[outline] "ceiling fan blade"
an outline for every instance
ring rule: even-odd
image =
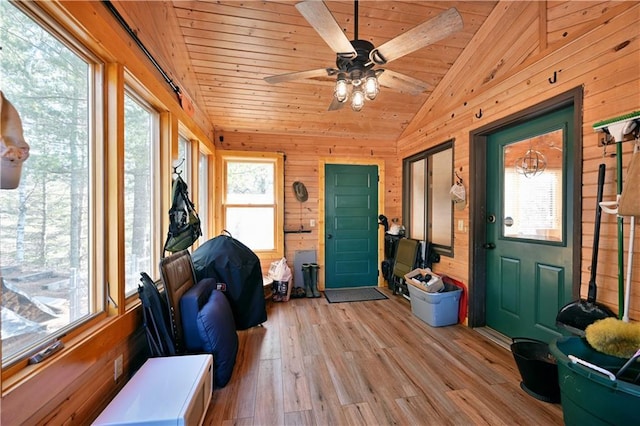
[[[351,43],[323,1],[317,0],[308,0],[296,4],[296,8],[325,41],[334,52],[342,56],[351,57],[356,57],[357,55]]]
[[[331,111],[338,110],[342,108],[343,108],[346,103],[347,102],[340,102],[334,97],[333,96],[332,101],[328,109],[328,111]]]
[[[268,83],[273,84],[297,80],[310,78],[325,77],[329,76],[331,69],[322,68],[318,69],[312,70],[287,73],[279,75],[264,77],[264,80]]]
[[[390,62],[401,57],[447,37],[463,28],[463,21],[456,8],[451,8],[446,11],[431,19],[420,24],[408,31],[383,44],[379,47],[371,52],[371,59],[380,65]]]
[[[417,95],[427,90],[431,86],[427,83],[406,75],[391,70],[385,69],[378,77],[378,81],[380,85],[387,87],[400,92],[407,92],[413,95]]]

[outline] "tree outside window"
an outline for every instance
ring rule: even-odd
[[[222,179],[224,186],[221,198],[222,202],[223,229],[229,231],[233,237],[239,240],[256,252],[268,252],[281,256],[283,251],[283,240],[282,236],[283,222],[283,159],[281,154],[249,153],[221,153],[222,167],[218,168],[223,174]]]
[[[92,274],[92,206],[97,192],[92,191],[92,147],[99,150],[92,136],[90,115],[94,113],[92,77],[95,67],[88,59],[59,40],[9,2],[0,1],[0,38],[2,42],[0,60],[1,89],[21,115],[26,140],[30,145],[30,156],[23,166],[20,185],[14,190],[0,190],[0,279],[2,283],[2,360],[4,365],[60,334],[71,325],[81,322],[100,309],[94,301],[95,278]]]

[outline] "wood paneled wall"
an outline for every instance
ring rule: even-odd
[[[591,126],[596,121],[639,109],[640,7],[637,2],[552,2],[542,14],[537,2],[502,2],[482,29],[482,35],[422,109],[396,145],[386,141],[230,133],[224,134],[224,143],[216,143],[216,149],[279,151],[286,153],[285,172],[285,229],[308,228],[311,219],[318,221],[318,164],[321,157],[350,158],[381,157],[385,162],[385,213],[389,218],[401,217],[401,158],[455,137],[454,161],[456,169],[467,184],[467,192],[475,190],[469,172],[469,131],[579,86],[584,86],[583,169],[582,293],[585,297],[591,252],[593,205],[598,164],[603,160],[611,171],[615,168],[615,158],[605,157]],[[86,424],[99,412],[123,383],[113,381],[113,359],[117,353],[125,353],[125,372],[142,353],[144,341],[138,332],[139,314],[133,312],[108,323],[97,338],[81,342],[76,350],[60,354],[41,374],[7,389],[10,384],[3,380],[2,424]],[[605,214],[600,245],[601,253],[598,274],[599,298],[609,305],[617,306],[617,251],[614,218]],[[106,49],[125,36],[109,25],[104,10],[89,3],[64,2],[74,19],[70,24],[92,29],[92,35],[86,41]],[[463,220],[464,230],[455,232],[455,258],[444,257],[435,268],[469,283],[469,208],[455,212],[455,222]],[[153,70],[141,64],[145,61],[135,49],[120,40],[119,54],[111,53],[113,61],[121,60],[126,65],[139,71],[138,76],[146,82],[156,81],[155,88],[164,86]],[[310,234],[287,234],[286,255],[292,261],[295,250],[315,249],[318,245],[318,231],[314,229]],[[640,261],[635,260],[631,317],[640,320]],[[301,206],[294,198],[291,186],[296,179],[304,182],[309,190],[309,200]],[[570,15],[583,16],[586,10],[589,18],[569,30],[559,23]],[[608,175],[604,197],[611,198],[615,191],[614,176]],[[510,17],[509,25],[500,24],[500,16]],[[170,99],[171,93],[161,88],[163,99]],[[625,158],[629,158],[630,144],[625,145]],[[555,72],[557,80],[553,85],[548,80]],[[640,235],[638,231],[635,246],[640,249]],[[482,109],[482,117],[475,116]]]
[[[500,4],[489,17],[470,46],[474,50],[464,53],[422,109],[398,143],[399,159],[451,138],[455,138],[454,156],[455,168],[467,184],[467,195],[474,191],[474,182],[469,173],[469,132],[577,87],[584,87],[583,127],[582,248],[582,297],[586,298],[593,239],[593,223],[598,163],[605,162],[608,170],[604,195],[605,200],[616,199],[616,160],[602,151],[598,144],[600,136],[592,128],[593,123],[637,110],[640,106],[640,26],[640,6],[638,2],[612,2],[598,5],[582,2],[549,3],[548,16],[555,16],[555,25],[548,25],[548,34],[532,34],[526,37],[516,37],[514,28],[541,28],[535,23],[539,12],[531,2],[506,2]],[[598,300],[618,311],[617,237],[615,216],[603,214],[598,271]],[[446,258],[434,267],[436,271],[447,271],[466,282],[470,281],[469,270],[470,213],[467,209],[455,212],[455,222],[464,221],[464,231],[454,230],[455,258]],[[640,262],[638,258],[640,237],[636,231],[635,245],[636,259],[633,269],[631,312],[632,319],[640,319]],[[577,15],[584,17],[561,35],[557,34],[558,21]],[[632,143],[625,143],[623,159],[625,170],[630,158]],[[628,246],[629,222],[627,218],[625,228],[625,264]],[[513,16],[514,24],[506,27],[502,23],[507,16]],[[616,150],[612,145],[608,150],[609,155]]]
[[[289,265],[293,270],[294,255],[297,250],[317,250],[320,245],[318,226],[324,219],[318,216],[322,210],[318,204],[319,172],[319,160],[335,158],[346,161],[350,159],[359,160],[369,158],[384,161],[386,172],[385,179],[384,198],[385,212],[381,212],[389,218],[401,218],[401,167],[397,167],[398,160],[395,144],[380,140],[368,140],[321,138],[284,135],[253,134],[237,132],[216,135],[217,146],[218,150],[272,151],[285,153],[285,220],[284,227],[285,231],[311,230],[310,234],[287,232],[285,236],[285,255]],[[309,197],[305,203],[297,202],[292,187],[294,181],[302,181],[308,189]],[[268,272],[270,262],[279,259],[260,259],[264,273]],[[315,220],[316,226],[310,227],[311,220]],[[223,142],[219,142],[221,135]]]
[[[77,424],[89,424],[91,419],[95,418],[129,379],[129,375],[139,367],[147,355],[147,344],[141,328],[141,310],[132,310],[126,314],[112,319],[95,331],[100,337],[67,342],[66,347],[73,347],[73,350],[65,350],[41,367],[37,365],[28,368],[32,372],[37,369],[37,374],[26,374],[24,380],[14,376],[10,382],[3,383],[2,411],[0,415],[0,423],[4,425]],[[115,381],[113,361],[119,354],[123,355],[123,366],[124,374]]]

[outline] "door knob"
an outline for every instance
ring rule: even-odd
[[[494,243],[484,243],[482,246],[483,248],[488,249],[495,249],[495,247],[496,247]]]
[[[332,239],[333,235],[332,237],[332,234],[327,234],[327,239]]]

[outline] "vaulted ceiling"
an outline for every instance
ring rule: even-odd
[[[565,36],[568,29],[603,12],[603,2],[525,2],[531,6],[514,8],[510,18],[525,24],[528,28],[505,27],[500,20],[510,15],[503,11],[495,14],[497,1],[385,1],[361,0],[358,4],[358,38],[370,42],[377,47],[453,7],[459,12],[463,23],[462,29],[388,63],[381,68],[401,73],[426,83],[426,89],[416,94],[403,89],[382,87],[376,100],[366,102],[362,110],[356,113],[348,106],[329,112],[335,85],[335,76],[316,74],[311,78],[270,84],[263,78],[286,73],[336,67],[336,54],[296,7],[298,0],[258,1],[251,0],[205,1],[168,0],[157,2],[113,0],[115,5],[143,43],[180,87],[196,104],[197,112],[206,118],[216,133],[235,132],[266,133],[377,139],[396,141],[459,58],[489,54],[485,51],[472,51],[474,38],[488,18],[492,18],[491,26],[516,37],[514,31],[526,34],[531,43],[522,52],[510,53],[513,58],[505,67],[522,62],[531,52]],[[325,1],[326,7],[349,40],[354,39],[355,21],[354,1]],[[474,75],[474,69],[466,70],[471,78],[493,78]],[[487,67],[503,72],[498,62]],[[494,31],[492,37],[502,37]]]
[[[388,63],[383,68],[401,73],[426,83],[426,89],[418,94],[382,87],[375,101],[368,101],[360,112],[352,111],[349,105],[335,111],[327,111],[334,95],[335,77],[323,76],[291,82],[268,84],[265,77],[292,72],[336,67],[336,54],[294,6],[300,1],[195,1],[173,0],[171,9],[166,3],[114,1],[123,16],[160,63],[178,76],[176,81],[210,119],[217,132],[239,131],[350,137],[366,135],[376,139],[396,140],[461,53],[494,7],[495,1],[448,2],[444,1],[358,1],[358,39],[370,41],[376,47],[455,6],[463,19],[463,28],[443,39]],[[325,4],[348,39],[354,39],[354,1],[327,1]],[[155,21],[155,29],[146,23],[150,20]]]

